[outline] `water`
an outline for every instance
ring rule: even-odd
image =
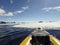
[[[32,31],[33,31],[35,30],[28,28],[15,28],[10,26],[12,25],[0,25],[0,45],[19,45],[19,43],[21,43],[25,37],[29,35],[29,33],[30,35]],[[52,35],[58,37],[56,38],[60,39],[60,30],[45,30],[48,32]]]
[[[5,25],[1,26],[0,24],[0,45],[17,45],[18,42],[18,45],[21,41],[33,31],[33,29],[25,28],[17,28],[9,27],[9,25]],[[12,42],[13,40],[13,44]],[[8,42],[9,44],[7,44]],[[9,42],[10,42],[11,43],[9,43]]]
[[[48,32],[52,35],[56,37],[60,40],[60,30],[45,30]]]

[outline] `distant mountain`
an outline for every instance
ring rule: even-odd
[[[2,21],[0,21],[0,24],[6,24],[6,22]]]
[[[39,21],[39,23],[43,23],[43,21]]]

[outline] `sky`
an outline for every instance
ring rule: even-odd
[[[0,0],[0,21],[14,21],[12,22],[16,21],[14,22],[25,21],[60,21],[60,0]]]

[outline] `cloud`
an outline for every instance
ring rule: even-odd
[[[54,11],[52,10],[60,11],[60,6],[55,6],[57,7],[48,7],[41,9],[46,11],[47,11],[47,12],[51,10]]]
[[[5,12],[6,14],[5,10],[4,10],[0,8],[0,16],[2,16]]]
[[[6,13],[6,11],[5,10],[0,8],[0,16],[13,16],[13,13],[11,12]]]
[[[0,8],[0,14],[6,13],[4,12],[6,11]]]
[[[9,13],[5,14],[5,16],[13,16],[13,13],[11,12],[7,12]]]
[[[30,6],[26,6],[21,8],[24,10],[27,10],[29,7]]]
[[[19,13],[20,14],[26,11],[29,7],[27,6],[24,7],[23,6],[21,10],[19,10],[12,12],[6,12],[4,9],[0,8],[0,16],[13,16],[14,14],[18,14]]]
[[[15,13],[23,13],[25,11],[22,10],[18,10],[20,11],[16,11]]]
[[[22,13],[26,11],[29,7],[30,6],[24,6],[26,7],[22,7],[22,10],[18,10],[14,12],[15,14],[20,13]]]
[[[10,0],[10,3],[13,4],[13,0]]]

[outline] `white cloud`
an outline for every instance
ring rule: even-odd
[[[21,8],[24,10],[27,10],[29,7],[30,6],[26,6]]]
[[[5,13],[5,10],[4,10],[0,8],[0,14]]]
[[[13,4],[13,0],[10,0],[10,3]]]
[[[26,11],[29,7],[27,6],[24,7],[23,6],[21,10],[18,10],[13,12],[9,12],[7,13],[4,9],[0,8],[0,16],[13,16],[15,14],[21,13],[20,14]]]
[[[20,11],[16,11],[15,13],[23,13],[25,11],[22,10],[18,10]]]
[[[13,13],[11,12],[6,13],[6,11],[5,10],[0,8],[0,16],[13,16]]]
[[[14,14],[26,12],[25,11],[30,7],[26,6],[21,8],[23,9],[22,10],[18,10],[14,12]]]
[[[57,7],[48,7],[41,9],[47,11],[53,10],[60,11],[60,6],[55,6]]]
[[[13,16],[13,13],[11,12],[7,12],[9,13],[5,14],[5,16]]]

